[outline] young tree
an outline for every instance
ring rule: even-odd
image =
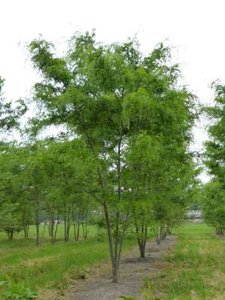
[[[30,208],[29,201],[27,204],[27,200],[24,196],[23,183],[23,168],[24,162],[23,149],[17,145],[10,143],[1,146],[0,155],[0,167],[1,171],[0,176],[0,194],[1,200],[0,205],[2,213],[1,219],[3,223],[7,219],[8,228],[9,226],[11,216],[11,226],[17,229],[24,230],[25,237],[28,238],[28,234],[29,224],[31,224],[30,213]]]
[[[49,231],[52,242],[55,242],[58,222],[55,223],[55,220],[63,220],[64,226],[64,240],[67,241],[69,240],[71,226],[73,225],[74,231],[74,236],[75,240],[78,240],[80,235],[80,226],[82,226],[84,237],[88,236],[87,235],[85,223],[85,219],[91,206],[90,201],[85,201],[87,197],[84,191],[89,188],[93,181],[93,170],[95,169],[95,165],[84,142],[78,138],[70,141],[66,140],[57,141],[53,141],[46,143],[45,156],[44,160],[46,181],[45,182],[45,208],[49,222]]]
[[[225,214],[224,198],[225,158],[224,154],[225,152],[225,87],[223,84],[216,82],[213,86],[215,93],[214,105],[209,107],[205,107],[204,110],[211,122],[211,124],[208,129],[209,136],[210,140],[205,143],[206,148],[205,151],[205,164],[209,172],[212,176],[212,180],[206,185],[205,190],[205,195],[203,203],[203,212],[206,222],[216,228],[217,233],[223,233],[225,229],[225,222],[224,224]]]
[[[11,240],[15,231],[21,230],[22,225],[22,217],[18,207],[17,198],[13,197],[13,193],[18,196],[17,181],[17,171],[13,164],[12,159],[13,154],[15,148],[13,144],[8,143],[0,141],[0,146],[0,207],[1,213],[0,220],[0,227],[6,231]],[[23,101],[17,101],[16,103],[8,102],[5,99],[3,95],[3,89],[4,81],[0,76],[0,134],[5,135],[9,134],[11,130],[19,127],[19,119],[26,111],[26,107]],[[12,176],[15,175],[15,178]]]
[[[202,204],[203,214],[204,219],[207,224],[215,228],[217,234],[224,234],[225,232],[225,189],[224,184],[218,181],[214,180],[212,180],[212,181],[206,184],[203,190]]]
[[[215,93],[214,106],[207,107],[203,108],[207,115],[210,120],[212,125],[208,129],[210,140],[205,143],[206,147],[205,156],[205,163],[207,167],[210,174],[215,177],[224,182],[224,178],[225,170],[224,166],[225,162],[224,156],[225,146],[225,104],[225,87],[221,84],[214,84]]]
[[[157,193],[156,184],[160,171],[160,159],[162,159],[160,151],[162,151],[160,142],[158,137],[151,136],[145,132],[134,137],[132,144],[127,154],[127,180],[126,184],[129,192],[131,209],[131,215],[130,224],[134,226],[135,230],[141,257],[145,258],[145,248],[148,236],[149,227],[153,225],[153,205],[154,199]]]

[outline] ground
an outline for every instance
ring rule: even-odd
[[[170,236],[159,244],[158,246],[155,241],[149,242],[146,247],[146,258],[140,258],[139,253],[137,248],[126,255],[121,261],[120,274],[120,281],[116,284],[111,282],[109,266],[102,267],[102,273],[98,274],[94,273],[86,280],[71,288],[66,298],[68,300],[113,300],[117,299],[121,296],[134,297],[139,297],[141,289],[150,283],[154,277],[159,275],[162,258],[175,244],[175,237]]]
[[[26,242],[21,235],[15,236],[15,241],[8,241],[3,233],[0,233],[0,299],[7,299],[2,295],[7,291],[12,291],[8,286],[1,286],[1,281],[6,281],[21,290],[21,285],[32,290],[38,292],[38,299],[47,300],[94,300],[115,299],[122,295],[133,296],[139,299],[143,298],[143,292],[146,296],[144,300],[225,300],[225,240],[221,237],[216,235],[214,229],[204,224],[184,224],[175,230],[176,242],[170,238],[163,242],[159,248],[154,241],[147,245],[147,258],[143,260],[138,258],[139,254],[136,247],[136,240],[125,240],[121,271],[121,282],[113,285],[110,280],[110,270],[108,244],[106,238],[97,242],[95,234],[90,235],[89,239],[77,242],[72,241],[65,243],[60,239],[55,245],[51,245],[44,235],[43,230],[42,244],[36,248],[33,237]]]
[[[134,300],[139,299],[150,300],[225,300],[225,240],[221,237],[216,235],[213,229],[204,224],[185,224],[175,230],[176,242],[174,237],[169,237],[159,246],[153,241],[147,245],[147,256],[144,260],[138,257],[138,253],[137,249],[132,251],[124,256],[121,265],[121,280],[117,285],[110,282],[110,268],[104,265],[87,277],[87,280],[80,281],[75,285],[70,288],[64,300],[116,300],[123,295],[128,297],[121,299]]]

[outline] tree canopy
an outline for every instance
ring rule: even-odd
[[[173,214],[162,215],[162,211],[167,211],[167,202],[183,204],[182,213],[185,209],[185,192],[190,184],[193,172],[193,165],[188,148],[191,141],[191,131],[196,114],[195,109],[194,97],[185,87],[179,86],[178,82],[180,73],[179,66],[171,64],[170,57],[170,49],[162,44],[158,45],[150,54],[145,56],[139,51],[137,42],[132,40],[119,44],[104,45],[96,42],[94,33],[86,33],[72,37],[70,44],[70,49],[65,57],[56,57],[53,44],[41,39],[32,41],[29,46],[32,61],[36,69],[41,73],[43,80],[35,84],[34,93],[34,99],[38,104],[40,109],[37,118],[31,120],[31,130],[34,135],[47,126],[52,125],[63,125],[67,127],[73,137],[78,137],[84,142],[96,164],[95,175],[97,184],[95,188],[90,190],[89,194],[98,201],[103,208],[108,235],[114,282],[118,280],[118,271],[123,239],[132,213],[130,204],[136,201],[140,202],[147,201],[148,205],[153,206],[154,215],[159,224],[166,226],[168,219],[174,218]]]

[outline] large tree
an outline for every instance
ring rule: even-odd
[[[31,57],[35,67],[42,73],[43,81],[35,85],[34,100],[39,104],[40,113],[37,119],[32,121],[34,134],[44,126],[53,125],[66,125],[74,135],[82,138],[97,163],[96,168],[96,180],[99,184],[89,192],[102,206],[106,222],[114,282],[118,282],[118,272],[123,240],[131,211],[130,200],[126,191],[130,189],[127,183],[127,167],[126,154],[134,144],[134,140],[141,134],[144,133],[159,141],[160,147],[167,149],[167,153],[171,153],[179,159],[183,159],[183,155],[190,141],[190,131],[194,117],[192,96],[184,87],[178,87],[179,67],[170,64],[170,52],[168,48],[160,44],[153,52],[146,56],[141,55],[136,42],[130,41],[122,44],[104,45],[96,43],[94,34],[87,34],[76,36],[71,40],[69,53],[65,58],[55,57],[53,45],[45,40],[33,40],[30,45]]]

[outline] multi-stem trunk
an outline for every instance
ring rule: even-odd
[[[64,240],[65,242],[69,241],[70,232],[71,218],[71,209],[69,205],[67,208],[66,206],[64,217]]]
[[[125,214],[125,218],[122,222],[122,213],[117,209],[115,210],[114,215],[114,230],[112,233],[112,227],[111,227],[109,218],[108,209],[106,202],[104,202],[104,209],[105,217],[107,228],[108,237],[110,252],[112,267],[112,282],[117,283],[119,279],[119,272],[120,260],[122,251],[123,241],[125,236],[125,232],[126,232],[129,213],[128,212]],[[117,165],[116,163],[117,171],[117,202],[116,207],[120,208],[121,196],[121,189],[122,191],[121,182],[121,154],[122,156],[121,149],[121,140],[118,144],[117,157]],[[121,230],[121,226],[122,224],[122,228]]]
[[[107,234],[109,246],[110,256],[111,260],[112,272],[112,280],[114,283],[118,282],[118,270],[116,261],[115,257],[114,246],[112,235],[110,220],[108,211],[108,207],[106,202],[104,202],[103,206],[107,230]]]
[[[73,215],[73,219],[74,225],[73,224],[74,230],[74,237],[75,241],[78,241],[80,237],[80,213],[78,210],[78,213],[77,218],[75,212]]]
[[[137,221],[135,226],[137,238],[140,254],[141,257],[144,258],[145,258],[145,254],[147,238],[147,232],[148,227],[146,223],[142,223],[139,227],[137,224]]]
[[[83,238],[85,241],[87,239],[88,235],[88,230],[87,221],[86,221],[82,223]]]
[[[9,231],[8,229],[7,236],[8,234],[8,239],[11,240],[13,240],[14,233],[14,229],[10,229]]]
[[[113,234],[109,217],[107,204],[106,203],[103,205],[106,223],[109,246],[111,262],[112,270],[112,281],[113,283],[117,283],[119,279],[119,268],[121,255],[122,251],[123,241],[124,239],[127,226],[128,218],[128,212],[126,215],[123,223],[123,227],[121,231],[119,231],[119,219],[119,214],[115,225],[118,229],[117,231],[116,229],[113,236]]]
[[[30,210],[28,206],[25,206],[23,212],[23,226],[24,238],[27,239],[28,239],[29,235],[29,228],[30,214]]]
[[[27,239],[28,239],[29,235],[29,225],[28,224],[24,224],[23,228],[24,234],[24,238]]]
[[[54,239],[55,222],[54,218],[54,214],[50,209],[49,211],[49,219],[48,217],[49,221],[49,227],[48,225],[49,231],[49,235],[51,239],[52,244]]]
[[[114,230],[112,230],[112,225],[111,221],[112,216],[110,216],[109,211],[109,205],[108,200],[106,195],[107,187],[104,180],[99,166],[97,169],[99,179],[99,183],[101,190],[102,198],[100,202],[103,206],[104,213],[107,233],[112,269],[112,281],[117,284],[119,277],[119,268],[120,260],[122,249],[123,241],[125,234],[126,229],[128,220],[128,213],[125,219],[123,226],[122,233],[120,231],[120,217],[121,217],[119,209],[113,208],[114,211],[112,213],[114,221],[113,226]],[[122,135],[118,141],[117,152],[116,171],[117,175],[117,196],[116,203],[115,207],[120,207],[121,197],[121,160],[122,154],[121,147]],[[96,158],[97,155],[91,139],[87,134],[87,139],[91,150]],[[112,196],[116,196],[114,193]]]

